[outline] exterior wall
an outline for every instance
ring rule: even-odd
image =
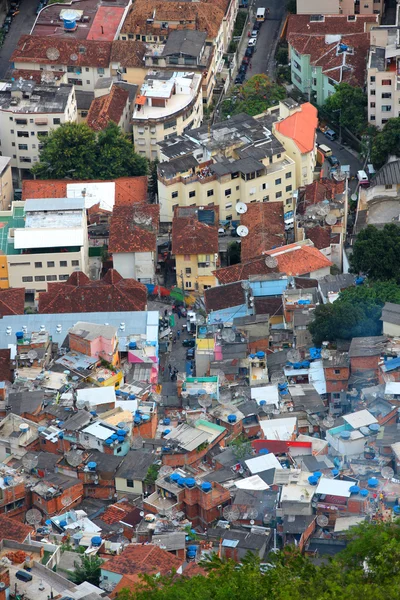
[[[356,2],[353,0],[322,0],[322,2],[318,2],[318,0],[297,0],[297,14],[311,14],[330,15],[345,14],[349,15],[358,14],[382,14],[383,8],[383,0],[364,0]]]
[[[310,273],[310,278],[320,279],[321,278],[325,277],[325,276],[330,274],[330,267],[325,267],[327,268],[323,268]]]
[[[369,68],[367,74],[368,110],[368,121],[377,127],[381,129],[388,119],[400,116],[400,108],[399,104],[400,98],[400,86],[397,81],[397,75],[396,70],[391,70],[379,71],[375,68]],[[381,94],[390,94],[390,98],[383,98]]]
[[[216,279],[214,275],[212,275],[212,271],[216,269],[216,261],[214,252],[207,255],[178,255],[175,257],[176,261],[176,275],[178,281],[182,281],[181,276],[183,275],[184,286],[186,290],[198,290],[202,292],[205,290],[204,286],[214,287],[216,284]],[[209,266],[203,267],[198,267],[199,263],[205,263],[209,263]]]
[[[117,493],[128,494],[143,495],[143,485],[142,481],[133,480],[133,487],[129,487],[127,484],[127,479],[116,477],[115,480],[115,485]]]
[[[75,122],[77,119],[77,108],[74,89],[72,87],[67,105],[63,113],[53,112],[54,113],[22,112],[21,107],[10,107],[8,110],[0,109],[0,134],[1,146],[3,154],[11,157],[11,166],[23,169],[30,169],[39,159],[39,150],[41,145],[41,141],[38,136],[47,134],[53,129],[66,122]],[[26,120],[26,124],[18,125],[15,119]],[[45,124],[41,125],[34,122],[39,120]]]
[[[118,68],[119,71],[122,71],[123,75],[121,77],[121,81],[140,86],[144,83],[145,76],[147,73],[147,69],[141,68],[137,68],[130,67],[126,68]],[[111,64],[111,73],[115,78],[117,75],[117,67]]]
[[[400,336],[400,325],[398,325],[390,323],[383,321],[383,335],[386,335],[392,337],[396,337]]]
[[[85,91],[94,91],[96,82],[101,78],[111,76],[111,71],[110,67],[103,68],[99,68],[91,66],[81,67],[74,67],[70,65],[41,65],[38,63],[34,63],[14,62],[14,68],[18,69],[40,71],[49,70],[59,72],[63,71],[66,75],[66,82],[75,85],[78,90]]]
[[[0,255],[0,289],[4,289],[9,287],[9,278],[8,271],[7,256],[3,255]]]
[[[297,14],[325,14],[329,15],[340,14],[339,0],[297,0]]]
[[[32,502],[33,506],[39,509],[47,515],[53,515],[59,513],[57,512],[68,510],[77,504],[80,503],[83,497],[83,482],[77,481],[76,485],[74,485],[65,490],[60,494],[50,499],[46,499],[34,492],[32,492]],[[71,502],[67,507],[63,505],[63,498],[70,498]]]
[[[294,162],[287,155],[283,155],[279,158],[273,157],[273,167],[266,173],[252,180],[246,181],[240,177],[232,179],[230,174],[218,179],[214,176],[200,179],[196,175],[188,176],[182,175],[168,180],[158,177],[158,187],[160,207],[160,222],[172,222],[174,206],[201,206],[214,205],[219,207],[219,218],[223,220],[236,218],[235,204],[240,201],[247,203],[268,201],[273,202],[284,202],[284,212],[289,212],[293,210],[293,192],[296,188],[296,175]]]
[[[13,191],[12,174],[11,165],[9,164],[0,175],[0,210],[9,210],[11,207],[11,203],[13,199]],[[2,149],[3,155],[4,153]]]
[[[114,268],[125,278],[133,278],[146,283],[150,283],[154,281],[155,274],[154,253],[152,252],[138,252],[134,253],[113,253],[113,262]]]
[[[353,357],[350,359],[351,365],[351,371],[353,372],[357,371],[370,370],[374,370],[378,371],[378,364],[380,359],[379,356],[366,356],[364,357]]]
[[[310,55],[300,55],[289,43],[289,54],[291,58],[291,76],[292,82],[303,94],[308,95],[314,94],[316,104],[321,105],[325,102],[328,97],[334,93],[337,82],[329,78],[322,73],[321,67],[315,67],[310,64]]]

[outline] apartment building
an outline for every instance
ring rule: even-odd
[[[7,255],[9,287],[23,287],[37,299],[39,291],[47,291],[47,282],[66,281],[74,270],[88,273],[88,240],[85,203],[83,198],[60,198],[62,199],[27,200],[23,203],[13,203],[12,218],[4,221],[1,245]],[[4,218],[0,212],[0,222]]]
[[[89,127],[95,131],[100,131],[106,128],[111,121],[115,123],[126,133],[131,132],[131,110],[130,93],[119,84],[113,84],[112,78],[106,78],[97,82],[94,92],[94,98],[91,104],[88,112],[86,121]],[[135,88],[132,95],[135,95],[136,86],[128,86]]]
[[[207,289],[216,285],[216,279],[213,273],[218,265],[218,207],[176,207],[172,225],[172,253],[175,257],[177,279],[186,290],[197,290],[203,293]]]
[[[39,154],[41,138],[48,135],[49,131],[68,121],[77,121],[77,108],[74,89],[73,85],[63,84],[54,86],[47,84],[37,85],[34,81],[19,80],[14,82],[0,84],[0,138],[2,153],[7,156],[11,157],[11,166],[20,169],[20,177],[26,169],[30,169],[39,159]]]
[[[203,110],[201,84],[202,75],[192,72],[159,71],[148,74],[135,101],[135,108],[132,119],[134,144],[138,153],[152,160],[160,158],[158,143],[173,135],[182,135],[190,129],[200,127],[203,116]]]
[[[365,15],[376,14],[382,16],[384,11],[385,5],[384,0],[297,0],[296,5],[298,15],[351,15],[358,14]]]
[[[11,208],[11,203],[14,197],[12,177],[11,160],[10,156],[0,156],[0,210],[6,210]]]
[[[183,136],[169,139],[160,145],[160,156],[162,161],[158,168],[158,184],[161,222],[172,222],[173,211],[176,206],[218,206],[220,221],[231,221],[237,218],[235,207],[238,202],[254,203],[259,202],[283,202],[285,214],[293,211],[293,193],[297,186],[296,177],[296,166],[294,160],[288,156],[283,145],[272,132],[273,126],[276,116],[264,114],[255,118],[244,114],[239,114],[226,121],[214,125],[210,128],[206,126],[188,132]]]
[[[400,117],[400,31],[397,27],[380,27],[371,31],[371,46],[368,59],[367,76],[368,110],[368,122],[380,129],[391,118]]]

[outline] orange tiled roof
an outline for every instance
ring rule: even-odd
[[[103,571],[109,571],[130,577],[143,573],[151,574],[158,573],[165,575],[169,574],[173,569],[178,570],[182,565],[183,561],[158,546],[149,544],[150,545],[135,545],[127,546],[121,554],[112,558],[104,563],[102,567]]]
[[[129,97],[129,92],[118,86],[113,85],[109,93],[96,98],[92,102],[87,117],[87,125],[95,131],[100,131],[106,128],[110,121],[114,121],[118,126],[122,117]]]
[[[146,252],[156,252],[156,247],[159,219],[160,205],[150,204],[134,204],[129,206],[114,206],[113,213],[111,219],[109,241],[109,249],[110,253]]]
[[[284,136],[292,139],[298,147],[301,153],[311,152],[313,150],[315,143],[315,135],[318,124],[318,113],[316,108],[310,103],[308,102],[301,105],[300,109],[288,117],[275,124],[275,129]]]
[[[34,532],[33,527],[25,524],[1,514],[0,517],[0,540],[11,540],[15,542],[23,543],[29,534]]]
[[[357,33],[363,33],[369,30],[373,26],[379,25],[379,15],[355,15],[354,20],[348,18],[348,15],[325,15],[322,21],[315,21],[311,20],[311,15],[303,15],[291,14],[288,19],[287,38],[294,33],[300,33],[318,35],[326,35],[324,34],[335,35],[339,34],[346,35],[351,35]]]
[[[73,64],[75,66],[109,67],[112,45],[112,41],[86,40],[81,40],[65,37],[59,38],[51,36],[46,37],[30,35],[22,35],[19,39],[16,47],[10,59],[11,62],[50,64],[69,65]],[[54,48],[58,51],[58,55],[57,59],[48,57],[48,50]],[[76,56],[76,61],[71,61],[71,54]]]
[[[25,288],[9,288],[5,289],[0,289],[0,318],[7,315],[20,315],[24,314],[25,294]]]
[[[283,203],[279,202],[273,202],[269,203],[256,203],[247,205],[247,212],[241,215],[241,224],[249,228],[249,234],[245,237],[241,239],[241,259],[246,260],[258,256],[274,247],[283,245],[285,243],[284,214]]]
[[[322,250],[329,247],[331,243],[331,227],[327,226],[316,226],[316,227],[305,228],[305,238],[311,240],[316,248]]]
[[[144,67],[144,57],[146,50],[146,45],[144,42],[132,40],[116,40],[112,42],[111,58],[111,62],[115,62],[120,63],[121,66],[127,68],[140,67]]]
[[[217,207],[214,207],[214,224],[208,224],[199,221],[196,215],[186,217],[181,215],[178,207],[173,218],[172,229],[172,254],[177,255],[185,255],[210,254],[218,252],[218,212]]]

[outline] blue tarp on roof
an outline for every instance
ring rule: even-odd
[[[384,369],[387,373],[387,371],[391,371],[400,367],[400,357],[398,357],[384,362]]]

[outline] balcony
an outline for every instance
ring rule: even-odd
[[[178,508],[178,504],[175,499],[167,498],[163,497],[156,491],[146,498],[145,497],[144,503],[149,510],[152,510],[163,515],[170,510]]]

